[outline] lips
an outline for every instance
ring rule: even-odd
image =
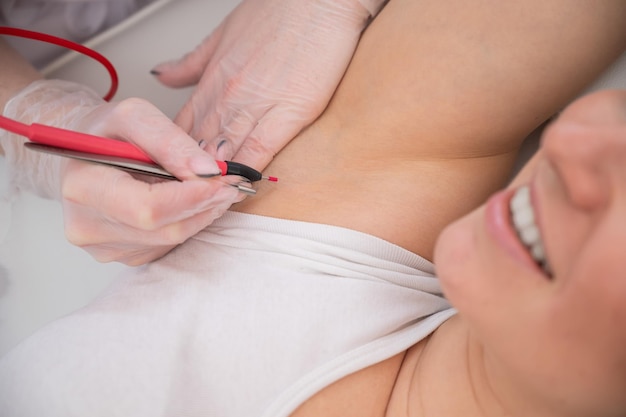
[[[519,189],[505,189],[493,195],[486,204],[485,211],[486,228],[494,243],[510,257],[521,265],[525,266],[547,278],[551,278],[545,254],[542,249],[536,249],[533,257],[533,247],[543,248],[543,241],[535,220],[536,218],[528,186],[524,186]],[[519,217],[518,221],[513,219]],[[519,226],[514,223],[518,222]]]

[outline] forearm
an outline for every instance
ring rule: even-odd
[[[3,62],[0,66],[0,114],[9,99],[15,94],[29,84],[34,81],[42,78],[42,75],[12,48],[0,37],[0,62]],[[2,146],[0,141],[0,154],[4,154]]]
[[[72,121],[90,109],[90,105],[99,104],[102,100],[97,95],[79,84],[57,80],[45,80],[41,74],[5,42],[0,42],[0,59],[3,64],[0,70],[0,111],[3,116],[28,124],[36,122],[70,128]],[[4,155],[8,172],[9,196],[14,196],[23,191],[32,192],[47,198],[60,198],[60,176],[66,163],[64,159],[41,153],[29,151],[22,145],[27,139],[21,135],[1,129],[0,134],[0,155]]]
[[[484,146],[500,147],[506,142],[513,147],[527,134],[561,108],[590,83],[623,51],[626,44],[626,32],[622,29],[626,18],[626,3],[620,0],[597,2],[564,0],[512,2],[486,0],[476,1],[416,2],[394,0],[380,14],[364,35],[346,75],[330,107],[349,108],[362,117],[352,119],[356,129],[368,132],[384,129],[408,140],[411,147],[415,133],[422,137],[421,146],[412,148],[421,155],[426,151],[442,150],[437,144],[444,144],[447,149],[463,152],[478,144],[475,138],[479,138]],[[391,109],[381,118],[381,108]],[[455,141],[457,146],[440,141]]]
[[[0,66],[0,108],[4,108],[4,106],[11,96],[33,81],[43,78],[41,74],[12,48],[0,37],[0,62],[2,62],[2,66]]]

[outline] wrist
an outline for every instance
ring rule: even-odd
[[[103,99],[89,87],[75,82],[53,79],[40,79],[32,82],[14,94],[5,104],[3,114],[6,116],[24,123],[38,123],[61,127],[66,127],[89,108],[104,103]]]
[[[4,108],[3,116],[27,124],[38,123],[71,129],[74,122],[81,119],[85,113],[104,101],[88,87],[75,83],[57,80],[38,80],[25,87],[8,100]],[[21,191],[31,192],[44,198],[61,199],[61,177],[67,163],[65,158],[32,151],[22,146],[27,139],[17,134],[2,130],[0,134],[0,145],[5,155],[9,184],[9,197],[13,198]]]

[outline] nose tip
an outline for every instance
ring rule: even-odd
[[[616,180],[623,177],[626,170],[626,92],[603,92],[581,99],[569,107],[547,130],[544,136],[543,146],[546,156],[557,172],[574,204],[588,210],[595,209],[607,203],[611,195],[611,190]]]
[[[577,100],[566,108],[561,114],[560,119],[570,120],[580,124],[595,125],[599,125],[622,124],[626,123],[626,90],[605,90],[589,94]]]
[[[593,145],[593,136],[589,136],[589,130],[577,125],[555,124],[545,135],[544,148],[547,158],[555,169],[567,192],[572,202],[584,209],[592,209],[606,202],[606,184],[601,175],[601,156],[597,151],[597,146]]]

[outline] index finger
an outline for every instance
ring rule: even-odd
[[[183,180],[220,174],[220,170],[213,157],[198,146],[198,142],[188,135],[170,119],[152,104],[142,99],[130,98],[115,104],[104,125],[104,134],[125,140],[139,147],[157,163],[176,177]]]

